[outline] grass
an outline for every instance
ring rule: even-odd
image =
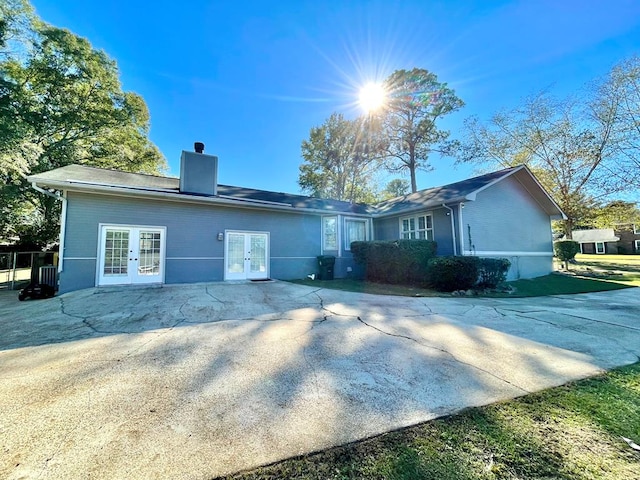
[[[640,286],[640,255],[592,255],[578,254],[576,257],[576,264],[570,266],[571,270],[583,275],[594,275],[601,279],[632,286]]]
[[[528,297],[569,294],[585,293],[616,290],[630,287],[624,284],[603,279],[595,279],[555,274],[551,274],[533,279],[524,279],[507,283],[514,289],[514,293],[509,295],[501,294],[488,294],[488,296],[495,296]]]
[[[541,479],[593,480],[598,479],[640,479],[640,452],[633,450],[621,437],[627,437],[640,444],[640,364],[635,364],[599,376],[494,405],[466,410],[459,414],[348,445],[285,461],[269,466],[223,478],[228,480],[289,479],[449,479],[454,480]]]

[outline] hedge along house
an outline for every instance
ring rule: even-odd
[[[391,240],[403,238],[425,238],[437,241],[439,255],[473,255],[507,257],[513,262],[508,278],[529,278],[549,273],[552,268],[552,240],[550,220],[564,215],[526,167],[515,167],[442,187],[425,190],[374,205],[367,205],[217,184],[218,158],[202,153],[203,145],[195,152],[182,152],[180,179],[122,172],[77,165],[71,165],[28,177],[34,188],[45,194],[56,196],[62,203],[59,268],[61,292],[107,285],[182,283],[239,280],[296,279],[318,271],[317,255],[336,256],[335,277],[347,277],[354,266],[350,250],[350,242],[358,240]]]

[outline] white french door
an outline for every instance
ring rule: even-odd
[[[110,285],[160,283],[164,282],[165,230],[161,227],[102,226],[100,234],[100,247],[98,281],[98,285]]]
[[[225,237],[225,280],[243,280],[247,279],[252,280],[265,279],[269,278],[269,233],[249,232],[227,231]]]

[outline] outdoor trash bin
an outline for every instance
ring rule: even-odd
[[[334,268],[336,256],[322,255],[317,257],[320,271],[319,270],[318,280],[334,280]]]

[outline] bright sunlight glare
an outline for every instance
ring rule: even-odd
[[[368,83],[360,90],[359,101],[362,108],[367,112],[376,110],[384,104],[386,97],[386,93],[382,85],[377,83]]]

